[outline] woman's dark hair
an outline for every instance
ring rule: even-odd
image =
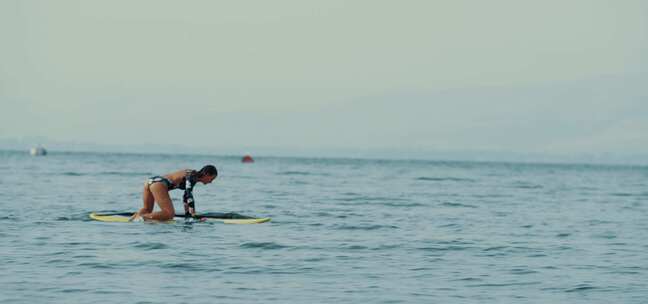
[[[202,169],[198,171],[198,175],[201,176],[209,175],[210,176],[217,176],[218,174],[218,172],[215,166],[211,165],[207,165],[202,168]]]

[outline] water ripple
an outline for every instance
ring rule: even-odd
[[[519,286],[538,285],[542,283],[543,282],[534,281],[530,281],[532,282],[521,282],[501,283],[492,283],[476,284],[466,285],[466,287],[504,287]]]
[[[292,175],[307,176],[311,175],[313,174],[309,172],[299,171],[285,171],[277,173],[277,175],[281,175],[292,176]]]
[[[170,246],[166,244],[157,242],[149,242],[147,243],[138,243],[135,245],[133,246],[136,248],[150,250],[166,249],[170,248]]]
[[[473,205],[467,204],[458,203],[448,202],[443,202],[445,203],[440,203],[439,206],[447,207],[460,208],[478,208],[478,207]]]
[[[475,182],[475,180],[473,179],[466,178],[446,177],[419,177],[414,180],[422,181],[426,181],[443,182],[447,181],[454,182]]]
[[[399,227],[392,225],[387,225],[371,224],[361,225],[343,224],[341,225],[334,225],[333,227],[334,229],[343,230],[366,230],[371,231],[369,230],[389,229],[396,229]]]
[[[579,284],[577,286],[565,289],[564,292],[570,293],[575,292],[582,292],[596,290],[601,288],[587,284]]]
[[[0,204],[0,238],[4,242],[0,262],[0,303],[82,302],[89,296],[96,302],[208,302],[217,294],[218,299],[231,304],[252,303],[261,299],[269,304],[315,302],[354,303],[464,303],[570,302],[641,303],[647,298],[645,261],[648,206],[646,202],[648,169],[601,166],[320,159],[315,161],[286,158],[259,159],[253,166],[242,166],[239,158],[208,155],[120,155],[101,153],[52,153],[52,157],[38,158],[0,152],[1,183],[6,186]],[[141,182],[136,179],[177,169],[177,165],[193,167],[213,162],[222,169],[222,177],[212,186],[199,185],[196,193],[200,212],[221,212],[235,210],[254,215],[272,208],[276,223],[267,225],[102,224],[89,222],[88,213],[108,208],[130,213],[141,206]],[[177,211],[182,209],[181,191],[170,192]],[[192,286],[189,297],[181,286]],[[83,188],[73,185],[83,179]]]
[[[259,249],[272,250],[288,248],[288,246],[285,246],[275,242],[248,242],[240,245],[241,248],[248,248]]]

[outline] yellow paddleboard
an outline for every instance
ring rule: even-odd
[[[203,219],[208,222],[221,222],[227,224],[256,224],[268,222],[272,218],[253,218],[231,213],[223,214],[209,214],[197,215],[197,219]],[[129,223],[129,220],[133,213],[114,213],[100,214],[93,212],[89,216],[91,219],[104,222],[110,222]],[[184,216],[176,214],[174,220],[166,221],[163,223],[171,223],[184,220]]]

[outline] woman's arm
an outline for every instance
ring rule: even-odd
[[[185,217],[192,216],[190,217],[195,217],[195,202],[193,197],[193,193],[192,193],[195,183],[192,179],[191,175],[190,175],[186,177],[185,182],[185,191],[183,196],[183,200],[185,212]]]

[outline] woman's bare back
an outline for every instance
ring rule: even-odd
[[[177,187],[182,183],[186,176],[187,172],[192,170],[188,169],[183,169],[185,170],[181,170],[173,172],[164,176],[164,177],[168,179],[172,182],[175,187]]]

